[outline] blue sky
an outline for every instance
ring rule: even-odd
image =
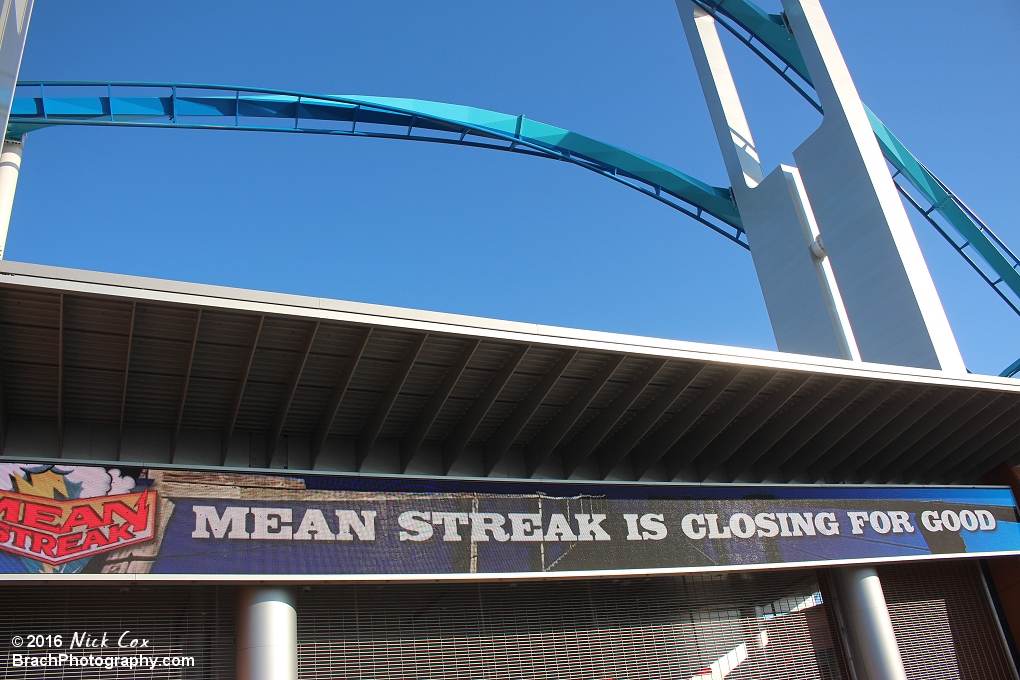
[[[749,253],[678,213],[623,187],[575,167],[506,153],[405,142],[232,132],[65,128],[36,131],[28,138],[6,256],[14,260],[336,298],[583,328],[770,349],[775,345]],[[242,3],[38,2],[34,11],[21,78],[205,82],[329,93],[414,97],[484,107],[558,125],[660,160],[710,183],[726,185],[724,170],[673,1],[608,1],[422,2],[376,0],[369,2]],[[1020,246],[1017,215],[1020,5],[1013,0],[989,0],[963,14],[957,2],[893,3],[876,0],[828,0],[823,3],[863,99],[931,170],[950,185],[1016,251]],[[996,374],[1020,355],[1020,321],[929,226],[915,228],[969,368]],[[731,41],[727,48],[766,170],[792,159],[792,151],[821,118],[751,53]]]

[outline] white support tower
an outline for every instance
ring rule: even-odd
[[[0,10],[0,134],[6,135],[6,131],[25,46],[34,0],[4,0]],[[22,140],[5,140],[0,155],[0,260],[4,256],[9,225],[22,156]]]
[[[783,0],[784,9],[825,113],[821,126],[793,153],[798,167],[780,166],[765,178],[712,17],[688,0],[676,0],[716,131],[780,350],[940,370],[960,376],[967,371],[915,236],[842,55],[818,0]]]
[[[860,355],[832,269],[819,236],[819,230],[797,168],[781,165],[764,177],[752,135],[713,18],[688,0],[676,0],[706,98],[736,202],[738,206],[779,349],[788,352],[861,361]]]

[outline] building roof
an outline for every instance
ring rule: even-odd
[[[971,482],[1020,450],[1020,380],[974,375],[954,376],[934,371],[556,327],[2,261],[0,265],[0,338],[3,454],[7,457],[439,475],[718,482]]]

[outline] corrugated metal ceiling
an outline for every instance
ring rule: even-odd
[[[698,481],[967,482],[1020,451],[1020,382],[971,376],[954,378],[936,373],[533,326],[83,272],[3,262],[0,281],[0,341],[5,455],[408,473]]]

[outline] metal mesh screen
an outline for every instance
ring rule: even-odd
[[[67,678],[108,680],[130,678],[187,680],[208,680],[234,677],[235,656],[234,633],[234,588],[230,586],[182,586],[28,585],[0,585],[0,643],[5,651],[0,677],[27,680]],[[67,658],[58,666],[55,661],[43,661],[51,665],[18,667],[13,656],[17,654],[45,659],[58,658],[61,653],[81,659],[86,657],[103,658],[102,662],[86,661],[75,665]],[[149,640],[146,647],[119,647],[118,642],[129,645],[132,639]],[[110,658],[129,659],[134,656],[145,656],[155,661],[105,661]],[[79,642],[93,645],[70,649],[75,633]],[[56,634],[61,636],[59,647],[54,644]],[[33,646],[31,642],[41,642],[45,648]],[[106,632],[106,646],[101,645]]]
[[[468,584],[366,585],[312,586],[299,596],[299,669],[303,679],[526,678],[645,680],[656,678],[738,679],[846,679],[842,650],[813,571],[794,571],[774,574],[695,575],[671,578]]]
[[[888,566],[878,570],[907,674],[908,680],[1015,680],[1012,665],[1003,644],[978,565],[974,561],[960,561]]]

